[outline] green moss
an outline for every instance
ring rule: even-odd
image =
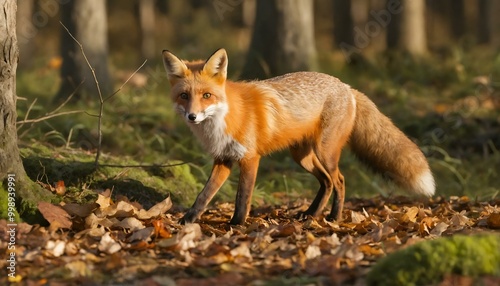
[[[391,254],[379,261],[372,269],[366,278],[369,285],[426,285],[438,283],[448,274],[455,274],[472,277],[478,277],[482,275],[489,275],[500,276],[500,235],[492,234],[487,235],[479,235],[467,236],[461,235],[429,241],[422,242]]]
[[[105,154],[101,155],[101,165],[96,171],[94,165],[94,155],[84,151],[66,148],[48,148],[40,144],[36,144],[28,148],[20,148],[26,172],[31,179],[52,185],[63,180],[68,191],[63,199],[79,203],[84,203],[94,198],[96,194],[92,190],[109,188],[113,190],[113,195],[122,195],[140,203],[145,207],[149,207],[162,200],[170,193],[174,202],[187,205],[191,203],[202,186],[193,175],[190,166],[179,161],[171,161],[166,163],[173,165],[166,167],[113,167],[108,165],[136,166],[149,164],[142,164],[126,156],[121,157],[111,156]]]
[[[14,212],[10,213],[9,213],[7,201],[8,196],[8,192],[6,188],[3,184],[0,184],[0,197],[2,198],[2,202],[0,205],[0,219],[5,219],[9,222],[9,218],[13,216],[13,218],[15,222],[19,222],[20,221],[20,217],[18,211],[17,213],[17,208],[14,208]]]

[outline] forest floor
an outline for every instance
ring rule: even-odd
[[[98,194],[96,200],[85,204],[53,204],[41,202],[37,207],[49,224],[44,226],[20,223],[15,226],[14,264],[2,258],[0,267],[5,275],[0,276],[0,284],[5,285],[9,282],[18,282],[22,285],[357,285],[376,284],[377,275],[390,274],[373,274],[367,282],[368,272],[380,258],[419,242],[460,234],[475,234],[496,233],[499,248],[500,199],[480,203],[467,197],[438,198],[417,201],[402,197],[347,200],[343,222],[329,222],[322,218],[316,219],[310,217],[300,220],[296,219],[297,214],[308,206],[306,199],[279,206],[266,205],[254,207],[245,225],[235,226],[227,224],[235,207],[231,203],[221,203],[207,211],[196,224],[178,225],[183,210],[172,203],[169,197],[145,211],[137,202],[131,202],[123,196],[113,200],[109,189]],[[453,273],[441,272],[432,277],[431,282],[443,285],[498,285],[500,278],[485,274],[473,277],[464,270]],[[9,234],[6,220],[1,220],[0,225],[1,249],[7,249]],[[431,272],[426,266],[416,263],[407,271]],[[439,262],[457,259],[456,254],[451,251],[444,253],[450,257],[440,257]],[[480,260],[487,262],[490,252]],[[498,258],[494,267],[500,267],[500,258]],[[472,251],[467,259],[475,259]],[[5,270],[12,274],[9,278]]]

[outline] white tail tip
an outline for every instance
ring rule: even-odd
[[[432,174],[428,169],[421,174],[417,177],[413,185],[415,192],[425,195],[429,197],[435,194],[435,182]]]

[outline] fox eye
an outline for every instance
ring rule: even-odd
[[[179,95],[181,99],[188,99],[188,97],[189,97],[187,93],[184,92]]]
[[[204,93],[203,96],[204,99],[207,99],[211,97],[211,94],[209,93]]]

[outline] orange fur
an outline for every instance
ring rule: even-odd
[[[183,218],[183,222],[193,222],[198,218],[228,176],[232,163],[237,162],[240,168],[240,177],[236,200],[236,207],[231,223],[236,224],[244,223],[250,209],[250,203],[260,158],[277,150],[289,148],[294,160],[319,180],[320,188],[310,207],[304,214],[318,216],[326,205],[330,196],[334,197],[329,219],[341,220],[345,191],[344,178],[337,165],[343,148],[348,143],[361,160],[386,177],[414,192],[429,195],[434,193],[434,181],[426,160],[420,149],[384,116],[366,96],[331,76],[312,72],[297,72],[262,81],[244,82],[227,81],[227,56],[225,50],[219,49],[207,61],[183,62],[168,51],[163,51],[164,63],[171,86],[172,98],[177,111],[186,120],[188,125],[214,159],[214,167],[206,185],[191,208]]]

